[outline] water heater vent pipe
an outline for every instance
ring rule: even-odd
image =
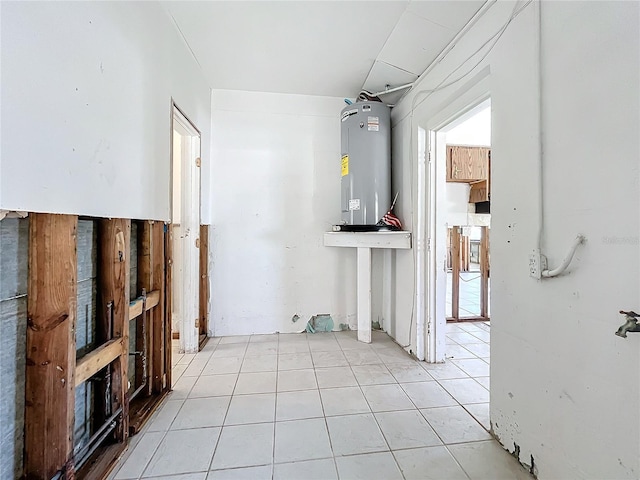
[[[414,82],[407,84],[389,89],[384,90],[376,93],[373,93],[372,96],[378,96],[395,92],[413,87],[414,83]]]

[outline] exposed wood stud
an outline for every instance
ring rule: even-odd
[[[74,476],[72,463],[75,389],[74,371],[76,358],[75,337],[77,274],[77,216],[45,214],[30,214],[28,298],[28,312],[25,407],[25,475],[27,479],[49,479],[62,469],[68,477]]]
[[[128,347],[129,338],[129,275],[130,263],[129,252],[131,225],[130,220],[122,219],[103,219],[98,222],[99,248],[99,310],[100,316],[98,324],[104,326],[109,324],[107,304],[112,301],[113,338],[122,338],[123,346]],[[111,411],[115,411],[122,406],[123,415],[116,430],[116,441],[125,441],[128,434],[128,354],[128,348],[124,349],[123,354],[111,364],[111,388],[112,398]],[[101,332],[109,336],[108,332]]]
[[[173,260],[173,225],[166,225],[165,244],[165,299],[164,306],[166,319],[165,324],[165,337],[166,341],[165,368],[166,375],[164,388],[172,389],[172,367],[171,363],[172,343],[172,294]]]
[[[151,283],[151,290],[159,292],[158,302],[156,307],[152,311],[150,315],[150,322],[152,325],[152,333],[153,337],[152,342],[155,350],[152,361],[151,371],[153,372],[151,377],[152,389],[154,393],[160,393],[163,389],[162,382],[163,376],[166,372],[164,364],[166,354],[171,351],[171,339],[165,335],[165,322],[169,323],[169,318],[165,319],[165,257],[164,222],[155,221],[151,226],[151,262],[153,273]]]
[[[146,386],[142,393],[149,396],[152,392],[150,379],[153,374],[152,371],[153,366],[151,360],[154,354],[153,335],[153,324],[149,320],[149,315],[143,314],[146,312],[140,311],[141,318],[136,321],[137,332],[136,339],[136,351],[143,351],[145,358],[138,356],[136,359],[136,378],[142,379]],[[153,269],[152,258],[152,222],[148,221],[144,221],[139,223],[138,237],[139,241],[138,254],[138,276],[139,288],[146,292],[145,299],[140,299],[147,310],[150,308],[150,295],[152,288]],[[130,320],[132,315],[130,304]]]
[[[481,236],[479,252],[479,259],[481,274],[481,292],[480,303],[481,309],[480,316],[488,319],[489,315],[489,266],[489,231],[488,227],[484,226],[481,229]]]
[[[461,244],[460,227],[454,226],[451,232],[451,243],[452,271],[452,318],[458,321],[459,317],[460,270],[460,250]]]
[[[200,250],[199,267],[200,271],[199,300],[199,307],[200,329],[199,334],[206,336],[208,333],[208,325],[209,321],[208,314],[209,292],[209,284],[208,261],[209,250],[208,246],[209,230],[209,225],[201,225],[200,230]]]
[[[153,288],[154,267],[153,260],[153,251],[155,247],[153,240],[153,228],[154,222],[142,222],[140,236],[140,252],[138,258],[138,278],[141,287],[148,292],[146,300],[146,308],[149,309],[154,301],[156,305],[160,298],[160,293],[158,290],[156,297],[152,300],[151,296]],[[145,329],[139,328],[139,335],[141,335],[143,329],[146,336],[145,343],[139,338],[137,349],[141,350],[144,345],[146,345],[146,353],[147,359],[146,378],[142,381],[146,382],[145,394],[150,396],[153,390],[150,379],[154,377],[153,369],[154,365],[152,359],[157,354],[154,349],[154,336],[153,311],[149,316],[145,315],[136,323],[148,322]]]

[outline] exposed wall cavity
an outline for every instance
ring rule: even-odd
[[[0,400],[0,478],[4,479],[17,478],[21,473],[23,465],[25,374],[28,260],[29,219],[5,219],[0,222]]]
[[[138,224],[135,220],[131,222],[130,247],[130,300],[134,300],[139,295],[138,286],[138,264],[137,260],[138,252]]]
[[[77,306],[76,333],[76,347],[77,357],[81,357],[96,347],[97,266],[97,223],[91,220],[79,220],[77,232]],[[93,411],[93,390],[91,381],[87,381],[76,387],[75,396],[75,415],[74,442],[76,446],[85,444],[90,440]]]
[[[138,249],[138,223],[134,221],[131,222],[130,247],[130,300],[132,301],[137,298],[139,293],[138,286],[138,267],[137,263]],[[136,321],[134,320],[130,322],[129,331],[129,352],[136,352],[137,333]],[[136,371],[136,355],[129,355],[128,364],[128,375],[131,385],[136,385],[135,379]]]

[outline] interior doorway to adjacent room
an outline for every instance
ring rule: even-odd
[[[201,135],[192,122],[173,103],[172,124],[172,187],[171,220],[169,242],[168,279],[172,293],[172,300],[170,305],[173,339],[179,339],[179,351],[186,353],[196,353],[204,343],[207,337],[208,284],[207,259],[207,243],[208,228],[201,226],[200,206],[201,196],[200,170],[201,162]]]
[[[486,101],[439,130],[438,141],[444,144],[444,155],[441,148],[437,161],[444,164],[446,174],[444,184],[445,199],[443,220],[447,238],[446,265],[447,276],[446,287],[446,317],[448,321],[490,321],[490,227],[491,221],[490,208],[491,186],[491,131],[490,102]]]
[[[475,90],[465,92],[457,100],[430,119],[418,131],[418,148],[424,145],[429,159],[426,180],[426,190],[427,270],[428,312],[430,320],[427,351],[430,362],[446,361],[452,380],[449,386],[459,394],[464,391],[463,407],[477,419],[482,418],[488,422],[490,377],[490,312],[489,301],[490,267],[489,244],[490,234],[491,156],[491,116],[490,99],[485,85],[478,85]]]

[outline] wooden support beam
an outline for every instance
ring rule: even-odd
[[[152,392],[157,393],[164,391],[163,380],[167,379],[168,373],[165,367],[165,359],[169,355],[168,368],[172,367],[170,357],[171,349],[171,340],[170,335],[166,335],[166,327],[168,323],[170,328],[170,316],[166,315],[165,306],[165,226],[163,222],[157,221],[152,224],[151,233],[151,263],[153,271],[150,288],[152,293],[158,290],[159,294],[157,307],[152,310],[150,316],[150,322],[152,326],[154,353],[151,363],[151,376]],[[149,297],[146,302],[152,302]],[[171,389],[169,384],[167,389]]]
[[[173,273],[173,226],[169,224],[167,230],[165,237],[165,307],[164,305],[166,318],[165,325],[165,336],[167,347],[165,358],[165,363],[166,381],[165,388],[172,390],[172,364],[171,360],[172,352],[172,319]]]
[[[480,316],[487,318],[489,317],[489,241],[489,232],[488,227],[484,226],[481,229],[481,237],[479,249],[479,259],[481,274],[481,295],[480,299],[481,309]]]
[[[139,297],[129,303],[129,319],[130,321],[141,315],[143,312],[143,306],[144,302],[142,297]],[[155,290],[148,293],[146,297],[146,306],[144,311],[148,311],[155,307],[159,304],[160,300],[160,290]]]
[[[460,227],[454,226],[451,233],[452,249],[451,258],[452,256],[452,318],[458,321],[459,317],[460,271],[461,254],[460,256],[461,244]]]
[[[130,244],[131,222],[125,219],[101,219],[98,223],[99,256],[98,281],[99,303],[98,324],[103,329],[102,336],[107,336],[106,340],[110,339],[111,332],[106,332],[106,326],[111,325],[113,338],[121,338],[124,347],[122,355],[111,363],[111,399],[110,411],[114,412],[121,407],[123,412],[116,430],[116,440],[121,442],[126,440],[128,433],[128,353],[129,331],[129,296]],[[110,309],[112,318],[108,318]],[[106,307],[111,303],[111,309]]]
[[[148,284],[152,274],[150,260],[150,230],[148,221],[138,221],[137,226],[137,257],[130,260],[137,263],[137,276],[139,295],[135,300],[131,300],[129,313],[130,327],[130,335],[132,335],[131,329],[135,330],[135,352],[142,352],[135,355],[134,359],[135,371],[131,387],[131,391],[136,391],[140,385],[147,385],[138,393],[136,398],[149,395],[148,368],[147,361],[152,350],[149,337],[148,313],[146,315],[146,298],[149,291]],[[132,304],[139,304],[140,313],[132,312]],[[130,404],[130,414],[133,408]]]
[[[45,214],[30,214],[28,298],[28,313],[25,403],[25,478],[30,479],[49,479],[62,469],[68,477],[73,477],[72,459],[75,392],[74,370],[76,357],[75,338],[77,275],[77,216]]]
[[[79,385],[93,376],[123,354],[123,348],[122,339],[112,339],[79,359],[76,365],[75,378],[75,386]]]
[[[140,316],[135,323],[137,331],[136,334],[136,351],[140,352],[144,352],[145,358],[138,355],[136,358],[136,385],[140,382],[146,385],[140,394],[147,396],[151,394],[150,370],[152,366],[150,361],[153,355],[153,340],[152,327],[148,314],[143,315],[144,311],[149,309],[148,305],[149,301],[148,297],[151,290],[151,286],[153,273],[153,267],[151,259],[152,246],[151,221],[138,222],[138,286],[146,293],[144,297],[136,300],[141,303],[141,310]],[[130,319],[133,320],[132,310],[130,304]]]
[[[464,272],[468,272],[470,268],[470,240],[469,236],[462,235],[461,258],[461,270]]]

